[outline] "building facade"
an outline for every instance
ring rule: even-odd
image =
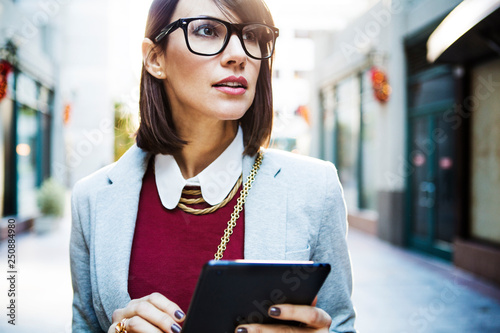
[[[479,36],[489,36],[487,40],[492,46],[470,57],[452,58],[459,53],[478,48],[473,46],[455,48],[444,56],[428,59],[428,43],[434,31],[441,29],[446,17],[455,13],[462,1],[408,1],[380,1],[341,32],[317,34],[316,39],[318,47],[315,80],[317,96],[312,109],[320,111],[315,114],[313,147],[317,147],[313,154],[336,163],[350,213],[349,223],[397,245],[406,246],[453,261],[457,265],[500,284],[500,227],[498,209],[492,198],[499,197],[498,174],[498,124],[499,94],[494,94],[500,83],[498,75],[498,53],[494,51],[499,20],[494,20],[497,1],[475,1],[472,7],[477,8],[488,2],[490,11],[474,24],[477,34],[466,38],[477,42]],[[462,25],[471,19],[462,19]],[[474,260],[480,254],[481,262]]]
[[[3,70],[2,79],[3,93],[0,102],[1,117],[0,136],[0,166],[1,171],[0,182],[2,191],[1,202],[2,216],[18,216],[20,220],[32,218],[37,214],[36,192],[43,180],[50,176],[53,147],[52,133],[57,129],[57,122],[54,122],[54,101],[57,84],[57,67],[51,59],[53,31],[47,12],[33,7],[33,2],[18,2],[3,0],[0,3],[0,59]]]
[[[36,199],[36,194],[43,180],[51,177],[70,188],[79,179],[113,161],[114,123],[114,104],[111,92],[112,86],[110,78],[121,75],[117,67],[112,64],[112,54],[123,53],[127,45],[120,46],[110,42],[113,30],[109,15],[113,9],[109,1],[93,0],[57,0],[42,2],[34,0],[0,0],[0,62],[10,70],[3,75],[6,89],[5,95],[0,101],[1,118],[0,135],[0,180],[1,196],[0,201],[2,216],[16,216],[19,221],[29,220],[39,215]]]

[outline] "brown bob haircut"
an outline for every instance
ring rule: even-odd
[[[140,125],[136,135],[137,146],[144,150],[156,154],[174,154],[180,151],[187,142],[181,139],[176,132],[172,117],[170,103],[161,80],[157,79],[148,72],[143,63],[140,88]],[[261,146],[267,146],[271,135],[273,116],[272,88],[271,84],[272,58],[267,60],[261,60],[261,66],[257,82],[255,97],[252,104],[245,114],[239,121],[243,131],[245,149],[244,155],[254,156]],[[258,22],[274,26],[273,18],[263,0],[207,0],[215,3],[228,19],[233,20],[237,18],[243,22]],[[150,8],[146,28],[145,37],[153,41],[163,28],[171,22],[172,16],[179,0],[154,0]],[[156,44],[160,49],[159,54],[164,55],[169,38],[165,38]]]

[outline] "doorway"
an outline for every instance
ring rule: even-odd
[[[457,222],[457,183],[456,130],[453,123],[447,115],[453,110],[455,99],[455,82],[451,67],[444,65],[431,67],[410,76],[408,83],[408,127],[407,158],[410,168],[410,172],[407,178],[407,229],[406,236],[409,246],[449,260],[452,256],[453,250],[452,246]]]

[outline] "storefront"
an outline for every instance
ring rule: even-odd
[[[465,194],[459,175],[465,171],[460,152],[465,149],[460,141],[464,128],[456,127],[449,120],[449,114],[459,102],[456,92],[462,76],[460,68],[446,64],[434,64],[426,61],[426,41],[439,22],[428,26],[417,34],[406,39],[405,46],[407,61],[407,136],[406,159],[408,167],[408,176],[406,180],[405,213],[405,237],[408,246],[448,259],[453,257],[453,244],[459,221],[464,215],[464,210],[460,200]]]
[[[7,89],[5,97],[0,101],[0,108],[2,116],[2,153],[1,160],[3,168],[3,177],[2,216],[16,215],[23,219],[27,219],[37,215],[36,192],[42,181],[50,175],[50,133],[53,91],[32,77],[13,66],[6,79]]]
[[[430,36],[427,43],[427,57],[429,61],[444,66],[453,66],[459,74],[454,96],[457,102],[452,110],[448,111],[446,119],[449,126],[453,127],[460,135],[457,139],[460,157],[458,174],[452,175],[460,196],[460,211],[454,211],[458,214],[454,243],[454,263],[458,266],[500,284],[500,206],[497,201],[500,196],[500,37],[500,0],[482,1],[465,0],[448,15]]]
[[[417,2],[405,2],[402,8],[389,7],[388,2],[381,1],[343,30],[333,34],[323,33],[317,36],[320,64],[315,72],[318,101],[317,129],[319,146],[318,156],[336,164],[343,186],[349,213],[349,226],[367,231],[390,243],[407,247],[452,261],[457,266],[500,284],[500,207],[498,200],[500,193],[500,36],[500,0],[456,0],[445,2],[422,0]],[[374,65],[387,75],[390,86],[388,100],[378,98],[371,73]]]

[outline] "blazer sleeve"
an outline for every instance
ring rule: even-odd
[[[337,173],[335,166],[331,163],[327,161],[325,169],[325,182],[326,186],[325,191],[322,218],[317,241],[311,256],[313,261],[320,262],[328,262],[331,266],[331,272],[320,291],[318,295],[318,301],[317,306],[329,313],[332,318],[332,324],[330,328],[330,332],[356,332],[354,327],[355,313],[351,299],[352,287],[352,275],[350,258],[347,246],[347,212],[342,188]]]
[[[90,229],[89,212],[87,207],[88,203],[79,192],[77,183],[73,189],[71,202],[72,210],[72,224],[70,242],[70,260],[73,294],[73,301],[72,310],[73,314],[72,329],[72,333],[87,332],[104,332],[99,324],[93,305],[92,291],[90,273],[90,253],[89,249]]]

